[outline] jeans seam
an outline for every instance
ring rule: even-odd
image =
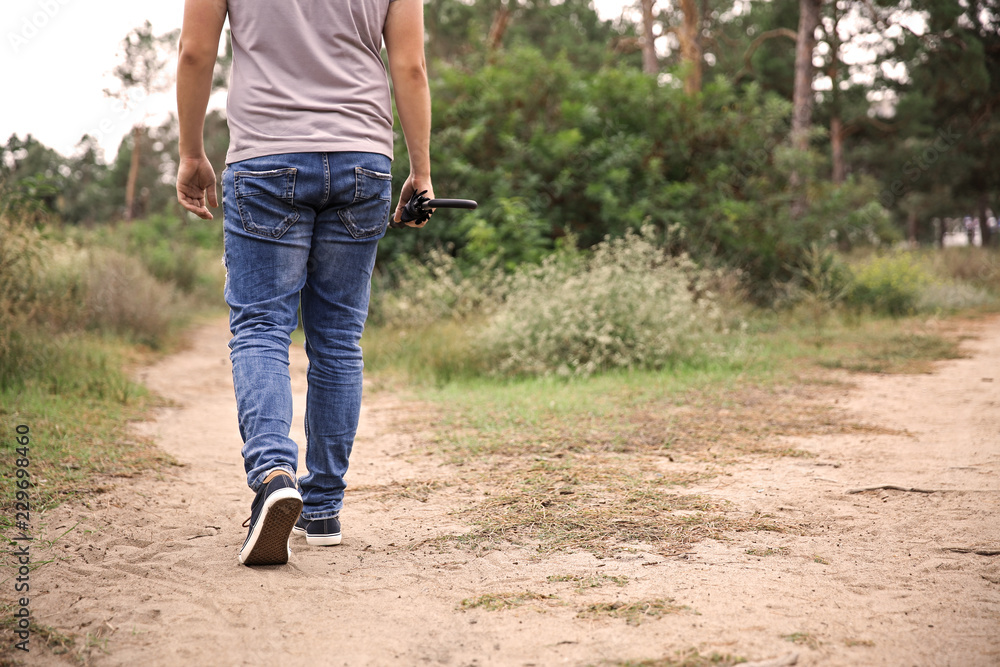
[[[324,177],[324,195],[321,203],[319,207],[320,211],[325,208],[329,200],[331,187],[331,173],[329,163],[329,153],[323,153]]]

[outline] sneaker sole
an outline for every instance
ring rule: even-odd
[[[307,545],[316,546],[332,546],[341,544],[342,534],[340,533],[332,535],[316,535],[310,536],[305,529],[297,525],[292,528],[292,533],[296,535],[305,537]]]
[[[329,546],[340,545],[342,537],[340,533],[333,535],[309,535],[307,532],[306,537],[306,544],[312,546]]]
[[[290,553],[288,542],[291,531],[300,514],[303,505],[301,497],[295,489],[287,488],[275,492],[267,500],[253,532],[239,555],[239,562],[247,566],[283,564],[287,563]]]

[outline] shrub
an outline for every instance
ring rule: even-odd
[[[967,246],[939,249],[927,256],[937,273],[947,280],[965,283],[981,289],[997,291],[1000,286],[1000,253],[993,249]]]
[[[87,261],[81,272],[84,300],[83,320],[88,328],[116,334],[153,347],[160,347],[178,314],[179,299],[171,286],[157,281],[137,259],[109,249],[93,249],[87,255]]]
[[[988,292],[973,285],[963,283],[945,282],[930,284],[923,289],[917,301],[916,309],[921,312],[942,312],[955,311],[983,306],[991,303],[993,299]]]
[[[78,230],[70,233],[80,245],[89,246],[96,245],[111,248],[139,259],[150,274],[162,283],[170,283],[186,294],[194,294],[206,301],[221,301],[221,288],[224,277],[220,259],[222,254],[222,233],[218,226],[199,221],[192,223],[180,218],[167,215],[159,215],[127,223],[116,223],[103,226],[94,231]]]
[[[397,285],[389,287],[389,279],[384,277],[376,283],[371,304],[371,321],[377,325],[410,329],[450,320],[462,320],[470,316],[492,311],[502,299],[505,273],[497,268],[499,256],[486,259],[474,267],[463,270],[458,261],[446,250],[438,248],[428,252],[424,262],[404,256],[397,264]]]
[[[506,375],[584,375],[615,368],[660,368],[707,354],[713,332],[720,328],[720,313],[713,294],[705,288],[710,275],[693,264],[687,256],[671,257],[656,243],[650,226],[638,233],[629,232],[621,239],[607,239],[587,253],[564,249],[549,256],[539,266],[527,268],[509,277],[505,299],[479,336],[479,344],[494,373]]]
[[[854,279],[848,291],[847,298],[848,302],[857,307],[869,309],[874,312],[896,316],[911,314],[917,311],[921,295],[926,287],[933,283],[933,278],[923,266],[909,253],[899,253],[870,259],[856,269]]]
[[[32,297],[39,260],[39,234],[35,229],[16,223],[0,215],[0,389],[18,383],[26,352],[31,351],[21,332],[30,314],[33,301]]]
[[[804,251],[797,264],[789,267],[793,279],[776,291],[785,295],[777,301],[792,304],[808,302],[827,308],[835,306],[843,301],[851,288],[853,276],[850,268],[835,251],[830,248],[813,243]]]

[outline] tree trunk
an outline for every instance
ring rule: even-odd
[[[701,91],[702,83],[702,55],[700,37],[701,16],[694,0],[681,0],[683,23],[681,30],[677,33],[680,41],[682,59],[688,68],[685,77],[685,92],[690,95]]]
[[[918,244],[917,237],[917,229],[918,217],[915,207],[911,207],[907,214],[907,231],[908,241],[911,247],[916,248]]]
[[[812,87],[814,70],[812,60],[815,43],[815,31],[819,24],[819,17],[822,0],[800,0],[800,16],[796,44],[795,71],[793,99],[793,114],[791,134],[793,147],[802,150],[807,150],[814,100]]]
[[[500,46],[510,18],[510,10],[507,3],[502,3],[494,15],[488,38],[488,43],[490,51],[496,51]]]
[[[808,149],[814,99],[812,86],[814,70],[812,56],[815,45],[815,31],[819,23],[819,12],[822,0],[800,0],[800,17],[796,41],[796,50],[793,101],[793,114],[790,140],[794,149],[804,152]],[[807,206],[806,194],[802,189],[803,182],[801,174],[796,170],[789,175],[790,187],[796,194],[791,206],[792,218],[798,218],[805,213]]]
[[[831,127],[830,132],[832,160],[832,177],[833,183],[839,185],[844,182],[846,174],[846,168],[844,163],[843,148],[844,129],[840,117],[836,115],[831,118]]]
[[[989,247],[991,240],[991,231],[988,225],[987,212],[987,195],[984,193],[979,196],[978,201],[979,225],[981,236],[981,243],[982,247]]]
[[[141,140],[142,127],[138,125],[133,126],[133,142],[130,166],[126,187],[125,206],[124,216],[126,221],[131,221],[134,217],[135,192],[139,169],[140,162]]]
[[[642,8],[643,38],[642,42],[643,68],[644,73],[649,74],[657,74],[659,70],[657,57],[655,49],[655,37],[653,31],[653,6],[654,0],[642,0]]]
[[[835,185],[839,185],[844,182],[846,175],[846,167],[844,163],[843,148],[845,133],[842,121],[842,114],[840,80],[841,63],[840,56],[841,43],[838,32],[840,18],[840,14],[836,1],[831,6],[832,11],[833,29],[827,36],[831,53],[828,74],[831,80],[831,115],[830,132],[832,167],[832,180]]]

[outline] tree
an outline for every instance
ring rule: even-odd
[[[874,88],[886,98],[899,100],[884,117],[895,131],[890,141],[881,145],[884,204],[910,216],[913,210],[905,211],[902,206],[910,193],[935,188],[934,209],[927,198],[918,199],[929,208],[920,208],[915,214],[925,219],[940,212],[952,217],[964,214],[978,216],[983,240],[989,242],[990,231],[986,223],[987,208],[1000,211],[1000,117],[994,111],[1000,101],[1000,2],[996,0],[908,0],[899,4],[882,0],[869,6],[869,16],[877,26],[891,36],[881,57],[882,69]]]
[[[106,95],[116,98],[126,105],[143,100],[151,94],[166,89],[169,84],[163,74],[170,55],[176,48],[179,29],[155,37],[150,21],[146,21],[143,26],[136,28],[128,34],[121,44],[122,62],[112,70],[119,83],[117,90],[105,90]],[[134,215],[136,186],[142,150],[143,122],[133,127],[132,136],[131,161],[126,187],[124,218],[130,221]]]
[[[815,33],[818,26],[822,0],[799,0],[799,21],[796,41],[792,123],[791,132],[792,146],[804,152],[808,147],[814,101],[813,84],[814,73],[813,54],[816,44]]]
[[[647,74],[653,75],[658,73],[659,67],[655,44],[655,33],[654,29],[655,17],[653,10],[654,4],[654,0],[641,0],[642,24],[643,36],[641,42],[643,61],[643,71]]]
[[[557,3],[547,0],[477,0],[471,3],[460,0],[429,0],[425,5],[426,49],[432,75],[435,63],[460,64],[478,68],[497,51],[528,46],[540,49],[552,58],[563,53],[577,66],[593,71],[605,63],[625,61],[640,66],[641,61],[637,54],[616,52],[612,47],[624,38],[629,39],[636,35],[636,27],[626,22],[617,24],[600,19],[589,0],[567,0]]]

